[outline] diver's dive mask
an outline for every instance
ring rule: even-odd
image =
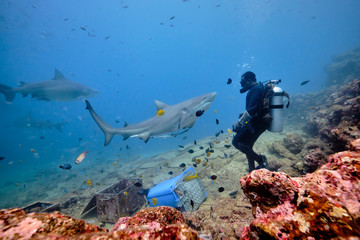
[[[240,90],[240,92],[241,94],[246,92],[255,85],[257,84],[256,79],[255,81],[246,79],[243,77],[242,76],[240,83],[242,87]]]

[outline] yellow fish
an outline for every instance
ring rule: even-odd
[[[75,164],[80,164],[83,160],[88,152],[89,151],[84,151],[86,152],[81,153],[77,158],[75,162]]]
[[[228,129],[228,133],[231,134],[232,132],[232,130]]]
[[[124,195],[127,196],[128,194],[127,190],[126,192],[125,190]]]
[[[185,182],[191,181],[194,180],[194,179],[199,177],[197,173],[194,175],[186,176],[184,179]]]
[[[90,180],[87,180],[86,182],[90,187],[92,184]]]
[[[214,114],[218,113],[217,112],[216,108],[214,111]]]
[[[157,116],[161,116],[164,115],[165,111],[164,113],[164,110],[158,110],[156,114]]]
[[[211,152],[207,152],[207,153],[208,158],[211,154]]]
[[[157,199],[156,198],[152,198],[152,202],[154,206],[157,204]]]
[[[116,166],[118,164],[115,162],[113,162],[113,166]]]
[[[229,140],[224,140],[225,143],[229,142],[227,141]]]

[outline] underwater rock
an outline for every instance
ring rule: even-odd
[[[267,145],[268,151],[273,154],[275,154],[281,157],[292,160],[297,160],[298,158],[292,153],[279,141],[276,141]]]
[[[0,239],[86,239],[179,239],[199,239],[196,232],[184,224],[184,219],[179,211],[170,207],[157,207],[155,208],[148,208],[140,211],[132,217],[121,218],[116,226],[109,233],[107,229],[86,223],[82,220],[75,219],[57,212],[48,214],[42,213],[32,213],[28,214],[24,211],[20,209],[4,209],[0,210]]]
[[[59,212],[48,213],[31,213],[27,214],[24,210],[17,208],[13,209],[4,209],[0,210],[0,239],[33,239],[40,238],[47,239],[47,236],[56,235],[65,237],[69,237],[85,233],[106,232],[109,230],[85,222],[84,220],[75,219],[69,216],[63,215]]]
[[[304,144],[304,143],[300,135],[296,133],[288,133],[284,139],[283,138],[283,143],[284,147],[288,149],[291,153],[296,154],[300,153],[303,148]]]
[[[329,157],[327,163],[313,173],[297,178],[291,178],[284,173],[277,173],[262,169],[253,171],[239,180],[245,195],[249,197],[253,209],[254,221],[243,232],[242,239],[359,239],[360,231],[360,138],[350,144],[352,151],[339,152]]]
[[[196,230],[203,239],[239,239],[243,231],[254,219],[251,213],[251,206],[246,196],[241,191],[237,195],[236,199],[230,198],[218,198],[208,211],[204,209],[193,212],[184,212],[183,214],[187,224],[192,228]]]
[[[305,156],[303,160],[304,162],[304,171],[307,173],[311,173],[313,172],[321,166],[326,163],[326,159],[324,154],[321,150],[320,148],[316,148],[309,151],[309,153]]]
[[[181,224],[186,223],[180,211],[176,210],[175,208],[163,206],[157,206],[159,207],[148,208],[140,210],[131,217],[120,218],[111,230],[112,231],[120,230],[125,228],[144,227],[150,227],[154,226],[163,227],[172,224]]]
[[[328,74],[328,77],[326,81],[326,85],[330,86],[331,85],[336,85],[346,83],[357,77],[360,78],[360,48],[356,48],[333,58],[333,63],[329,64],[330,65],[325,66],[325,70]]]

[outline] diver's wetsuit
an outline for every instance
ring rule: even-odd
[[[249,123],[244,126],[234,137],[232,142],[233,146],[245,154],[247,158],[249,167],[249,172],[255,169],[255,165],[254,161],[260,162],[262,159],[260,155],[254,152],[252,148],[254,144],[258,138],[269,126],[262,118],[263,97],[264,91],[264,86],[262,83],[258,83],[252,87],[247,94],[246,99],[246,109],[252,118]]]

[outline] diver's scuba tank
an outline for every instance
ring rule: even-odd
[[[269,104],[270,112],[271,117],[272,115],[272,120],[268,129],[271,132],[282,132],[283,128],[283,121],[282,114],[284,106],[283,100],[284,96],[288,98],[288,102],[286,106],[286,108],[288,108],[290,103],[289,95],[283,90],[279,87],[275,85],[279,84],[281,81],[281,79],[277,80],[271,80],[267,81],[267,83],[272,84],[273,88],[272,87],[273,93],[273,94],[270,98]]]

